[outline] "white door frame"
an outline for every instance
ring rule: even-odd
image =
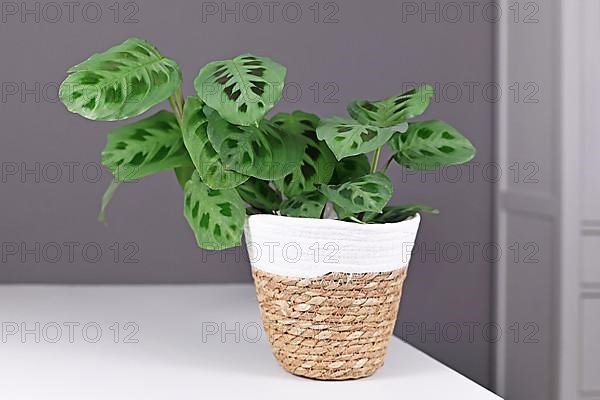
[[[550,55],[557,65],[556,84],[560,86],[558,100],[552,106],[556,107],[556,132],[548,132],[551,138],[555,133],[556,147],[548,150],[555,159],[556,167],[556,199],[543,195],[536,198],[509,187],[506,181],[501,180],[495,191],[495,238],[501,249],[506,249],[510,244],[511,231],[507,224],[507,217],[511,212],[536,213],[552,220],[556,228],[552,233],[556,249],[551,255],[551,264],[554,289],[550,301],[557,312],[553,322],[552,361],[545,372],[550,375],[552,400],[574,400],[580,398],[579,384],[580,366],[580,322],[579,307],[580,291],[581,179],[582,135],[581,108],[582,100],[581,83],[583,0],[548,0],[537,4],[553,7],[546,16],[555,15],[558,34],[557,51]],[[519,39],[507,18],[501,18],[497,24],[495,48],[496,64],[496,78],[501,89],[513,84],[508,78],[519,72],[518,61],[528,61],[511,59],[512,48]],[[508,143],[513,125],[510,100],[504,95],[496,106],[495,139],[496,159],[502,169],[510,164],[510,151]],[[494,319],[499,326],[506,327],[510,322],[507,312],[508,297],[511,292],[509,264],[504,257],[495,266],[494,282],[495,296]],[[510,393],[507,371],[519,369],[519,365],[508,365],[509,338],[505,336],[494,345],[494,363],[493,374],[494,390],[503,397]],[[511,0],[496,0],[501,10],[506,10],[515,2]]]
[[[582,128],[581,117],[581,69],[582,57],[581,47],[582,31],[581,0],[561,0],[561,38],[562,68],[561,81],[562,85],[561,94],[561,148],[561,228],[559,272],[560,292],[560,307],[558,339],[558,400],[569,400],[578,397],[579,371],[580,317],[579,313],[580,251],[581,192],[582,186],[579,177],[581,173],[582,142],[581,133]]]

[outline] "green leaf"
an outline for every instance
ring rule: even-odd
[[[184,214],[195,235],[198,245],[204,249],[213,250],[220,250],[240,245],[240,241],[244,226],[246,213],[243,201],[235,189],[227,189],[213,190],[201,181],[198,173],[194,173],[192,177],[185,187]]]
[[[316,218],[320,218],[326,203],[328,199],[321,192],[317,191],[305,193],[298,196],[285,200],[281,205],[280,211],[282,215],[293,217]]]
[[[196,170],[193,164],[189,164],[191,165],[187,165],[179,167],[174,168],[174,171],[178,182],[182,189],[186,186],[185,185],[189,179],[191,179],[192,173]]]
[[[368,157],[363,154],[349,157],[340,160],[336,165],[332,177],[329,184],[336,185],[341,184],[368,174],[370,171],[370,165]]]
[[[119,180],[124,181],[137,179],[163,170],[192,164],[184,144],[179,126],[174,115],[166,111],[160,111],[152,116],[124,126],[113,129],[108,136],[108,142],[102,153],[102,164],[109,168]]]
[[[208,136],[211,143],[219,155],[225,169],[231,170],[265,180],[273,180],[282,178],[296,168],[301,162],[304,152],[306,141],[304,137],[283,132],[277,126],[266,120],[261,120],[258,126],[240,126],[229,123],[220,117],[217,112],[206,109],[208,120]]]
[[[200,71],[194,82],[195,88],[199,96],[207,105],[216,110],[228,122],[239,125],[251,125],[263,118],[266,113],[276,104],[282,94],[286,72],[286,68],[269,58],[245,54],[231,60],[215,61],[204,66]]]
[[[397,130],[403,131],[402,127],[381,128],[373,125],[365,125],[353,120],[335,117],[323,120],[317,128],[317,135],[319,139],[324,140],[335,155],[338,160],[354,155],[367,153],[375,150],[389,140]]]
[[[113,179],[106,190],[102,197],[100,211],[98,217],[98,221],[104,224],[106,222],[105,213],[106,208],[112,199],[115,192],[122,182],[115,179]]]
[[[381,173],[376,173],[363,176],[339,185],[322,186],[320,190],[329,200],[347,213],[358,213],[370,211],[377,212],[381,212],[392,196],[393,188],[390,179],[385,175]]]
[[[439,210],[420,204],[408,204],[406,205],[384,207],[383,212],[379,214],[373,213],[368,213],[369,215],[365,214],[365,221],[376,223],[390,223],[402,221],[414,216],[419,212],[423,212],[435,214],[439,214]]]
[[[93,120],[120,120],[138,115],[169,97],[181,84],[181,72],[176,62],[161,55],[153,45],[141,38],[131,38],[124,42],[102,53],[95,54],[83,62],[69,69],[68,76],[62,84],[59,91],[60,100],[64,103],[68,110]]]
[[[325,142],[318,140],[316,133],[316,128],[319,122],[319,117],[313,114],[305,113],[301,111],[295,111],[292,113],[279,113],[272,118],[271,122],[278,126],[283,131],[289,134],[304,136],[307,140],[307,145],[301,163],[290,173],[282,179],[275,181],[276,187],[282,191],[286,196],[291,197],[298,195],[304,192],[308,192],[316,190],[316,184],[328,183],[332,175],[336,161],[335,157]]]
[[[225,170],[217,152],[214,149],[208,138],[207,129],[208,122],[203,110],[204,105],[200,99],[195,97],[188,97],[185,103],[182,128],[184,142],[192,161],[202,180],[208,186],[213,189],[222,189],[235,187],[247,180],[249,177],[234,171]]]
[[[269,213],[278,209],[282,200],[279,194],[270,187],[268,182],[255,178],[251,178],[236,188],[237,190],[243,200],[256,209],[264,211]]]
[[[433,88],[429,85],[424,85],[400,95],[376,101],[360,100],[354,101],[348,105],[347,109],[351,117],[362,124],[373,125],[380,127],[391,127],[405,122],[409,119],[413,118],[422,114],[427,108],[433,95]]]
[[[341,220],[349,220],[351,216],[352,217],[356,217],[359,213],[356,213],[350,212],[342,207],[336,204],[333,204],[333,207],[338,219]]]
[[[442,166],[454,165],[467,162],[475,156],[476,150],[469,140],[447,123],[437,120],[410,123],[407,132],[396,134],[389,143],[391,148],[396,152],[394,159],[401,165],[410,169],[423,170],[433,169]]]

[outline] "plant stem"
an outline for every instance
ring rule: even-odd
[[[383,168],[382,172],[385,173],[389,167],[394,157],[394,155],[392,155],[387,161]]]
[[[183,115],[184,101],[182,94],[182,91],[180,86],[176,91],[175,94],[176,103],[179,107],[181,114],[182,115]]]
[[[176,117],[176,119],[181,131],[183,128],[183,108],[184,104],[181,89],[181,87],[179,87],[174,94],[169,97],[168,100],[171,108]],[[181,183],[180,173],[183,173],[185,167],[175,167],[174,171],[178,181],[183,189],[185,185]]]
[[[181,88],[178,88],[174,94],[169,97],[169,103],[175,115],[179,125],[182,127],[183,119],[183,108],[184,104],[182,95]]]
[[[375,173],[377,168],[379,157],[382,149],[381,145],[375,152],[373,156],[371,167],[371,173]]]

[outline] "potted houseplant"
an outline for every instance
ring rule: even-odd
[[[357,100],[348,105],[349,118],[322,118],[300,111],[266,116],[282,95],[286,69],[269,58],[245,54],[230,60],[212,62],[202,67],[194,82],[197,95],[183,99],[180,87],[182,79],[179,66],[143,39],[132,38],[69,69],[58,95],[68,110],[94,120],[120,120],[137,116],[167,99],[172,108],[111,130],[101,161],[116,176],[102,199],[100,220],[118,184],[172,168],[184,191],[184,214],[201,248],[216,250],[239,246],[244,230],[263,320],[275,356],[282,366],[294,374],[325,380],[357,378],[371,375],[383,362],[386,347],[393,330],[410,254],[422,212],[438,212],[432,208],[417,204],[390,206],[393,184],[385,174],[392,161],[406,168],[427,169],[467,162],[476,154],[472,144],[451,126],[439,120],[408,122],[425,111],[432,96],[432,87],[425,85],[403,94],[377,101]],[[393,149],[393,157],[381,164],[379,158],[384,144]]]

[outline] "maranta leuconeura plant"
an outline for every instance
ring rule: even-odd
[[[348,117],[321,118],[314,114],[298,111],[267,116],[282,96],[287,68],[266,57],[244,54],[229,60],[211,62],[202,67],[194,81],[196,95],[184,99],[181,91],[182,77],[179,65],[173,60],[162,55],[155,46],[140,38],[130,39],[71,68],[60,89],[60,98],[68,110],[89,119],[111,121],[135,117],[168,100],[170,111],[162,110],[131,123],[112,129],[102,154],[102,162],[115,176],[102,199],[100,219],[104,221],[104,210],[120,183],[137,179],[172,168],[183,190],[184,214],[200,246],[207,249],[223,249],[239,245],[247,214],[265,213],[304,218],[323,218],[326,208],[335,211],[328,213],[340,219],[360,223],[385,223],[402,221],[420,212],[438,212],[421,204],[388,205],[394,188],[386,172],[393,162],[410,169],[430,169],[464,163],[472,159],[476,152],[469,140],[448,124],[438,120],[412,121],[427,109],[434,92],[428,84],[401,94],[377,101],[357,100],[347,105]],[[388,145],[393,155],[380,165],[381,148]]]

